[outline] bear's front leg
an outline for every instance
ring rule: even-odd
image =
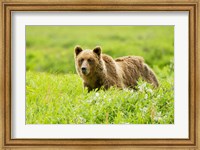
[[[92,91],[92,89],[88,84],[84,82],[83,84],[85,89],[86,87],[88,91],[88,92]]]

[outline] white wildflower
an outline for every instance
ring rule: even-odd
[[[146,87],[146,83],[145,82],[138,87],[139,89],[139,91],[144,91],[145,87]]]
[[[110,98],[108,100],[110,103],[112,99]]]
[[[162,112],[159,112],[155,115],[154,120],[157,121],[162,120],[161,113]]]
[[[142,113],[146,113],[148,109],[147,107],[143,107],[145,108],[140,108],[140,109]]]
[[[98,97],[99,95],[99,93],[96,93],[95,96]]]
[[[86,100],[87,103],[90,103],[94,100],[91,99]]]
[[[148,98],[148,94],[145,94],[145,99],[147,99]]]
[[[130,91],[126,88],[122,89],[126,92]]]
[[[152,94],[153,92],[153,90],[151,89],[147,89],[147,93],[148,92]]]

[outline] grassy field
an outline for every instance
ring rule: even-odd
[[[173,26],[26,26],[26,115],[26,123],[29,124],[170,124],[174,123],[174,70],[173,66],[174,52],[174,31]],[[91,49],[98,45],[102,47],[103,53],[109,54],[114,58],[127,55],[138,55],[144,57],[147,64],[152,67],[156,74],[160,83],[160,88],[154,89],[148,84],[140,80],[136,91],[130,90],[120,90],[112,88],[107,91],[100,90],[88,93],[83,88],[81,78],[75,73],[74,58],[73,54],[75,45],[81,45],[84,49],[87,48]]]

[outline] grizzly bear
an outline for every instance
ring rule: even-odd
[[[115,59],[114,60],[111,56],[104,54],[102,54],[101,50],[102,49],[98,46],[92,50],[83,50],[80,46],[76,46],[75,49],[75,64],[77,73],[78,73],[83,80],[84,87],[86,87],[89,91],[103,87],[103,89],[107,89],[112,86],[114,86],[122,89],[127,88],[134,88],[137,84],[137,82],[140,77],[149,83],[151,83],[154,87],[158,87],[159,84],[157,79],[154,73],[146,63],[145,65],[143,58],[138,56],[126,56]]]

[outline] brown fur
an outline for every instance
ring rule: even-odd
[[[82,48],[78,46],[76,47],[75,48],[75,63],[77,72],[83,80],[84,84],[84,87],[87,87],[89,91],[103,87],[107,89],[112,86],[115,86],[119,88],[134,88],[137,84],[138,79],[141,77],[146,81],[152,84],[153,84],[154,87],[158,87],[159,84],[156,77],[154,73],[149,67],[146,63],[145,65],[143,58],[138,56],[127,56],[118,58],[114,60],[113,58],[107,55],[101,53],[101,48],[97,47],[93,50],[82,50]]]

